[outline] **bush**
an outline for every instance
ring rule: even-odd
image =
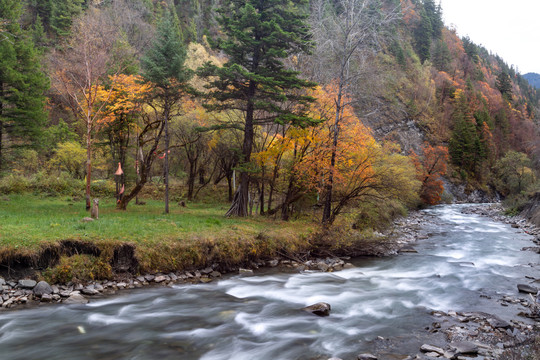
[[[394,200],[383,200],[377,203],[369,202],[362,203],[357,209],[358,211],[355,222],[356,227],[360,229],[371,229],[381,231],[387,228],[390,223],[397,217],[402,216],[406,216],[407,211],[403,204]]]
[[[40,172],[31,178],[33,187],[40,192],[52,195],[71,195],[73,196],[79,194],[83,191],[84,187],[83,181],[72,178],[67,172],[62,172],[56,175],[48,174]]]
[[[0,179],[0,193],[5,194],[21,194],[30,190],[31,184],[30,179],[22,175],[18,174],[11,174]]]
[[[116,193],[116,185],[114,181],[112,180],[95,180],[91,182],[91,192],[93,196],[100,197],[114,197]]]
[[[60,260],[59,264],[53,268],[49,268],[43,273],[43,277],[50,283],[66,283],[72,281],[100,280],[112,278],[112,266],[102,259],[91,255],[74,255],[69,257],[63,256]]]

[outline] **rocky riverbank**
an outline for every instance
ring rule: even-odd
[[[0,277],[0,310],[13,309],[38,305],[57,303],[71,304],[76,303],[87,303],[93,299],[113,295],[124,289],[134,289],[149,286],[171,286],[175,284],[187,284],[208,283],[220,278],[223,274],[250,274],[260,268],[278,268],[282,271],[313,271],[332,272],[354,267],[348,260],[353,256],[386,256],[395,255],[401,252],[411,252],[415,250],[409,245],[420,239],[425,238],[429,235],[422,230],[421,225],[431,220],[431,216],[421,212],[412,212],[408,217],[396,220],[393,227],[387,230],[384,234],[376,233],[374,239],[357,244],[354,248],[338,249],[339,256],[330,252],[322,245],[315,244],[311,252],[294,255],[285,254],[280,258],[262,261],[252,262],[244,268],[231,268],[223,264],[216,263],[209,267],[188,271],[148,274],[136,276],[129,273],[119,274],[115,280],[79,282],[70,282],[66,284],[49,284],[44,281],[39,281],[39,277],[35,275],[30,278],[18,279]],[[328,256],[313,256],[312,254],[324,254]]]

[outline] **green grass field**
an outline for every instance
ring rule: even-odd
[[[102,256],[104,261],[111,261],[112,249],[124,243],[134,244],[142,271],[167,271],[201,265],[212,261],[238,264],[255,258],[276,256],[277,252],[307,248],[309,236],[319,227],[308,219],[286,222],[255,215],[246,219],[224,217],[228,204],[189,203],[186,208],[171,203],[170,214],[164,214],[163,202],[145,199],[146,205],[130,204],[127,211],[116,210],[114,199],[100,199],[99,221],[83,222],[83,218],[89,216],[83,200],[75,201],[70,197],[44,197],[32,195],[5,195],[0,197],[0,263],[19,254],[36,257],[46,248],[56,246],[63,240],[70,240],[93,243],[103,251]]]

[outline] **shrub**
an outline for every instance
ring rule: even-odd
[[[102,259],[91,255],[74,255],[69,257],[65,256],[61,257],[59,264],[53,268],[49,268],[43,273],[43,277],[50,283],[66,283],[72,281],[76,281],[99,280],[112,278],[112,270],[111,265]]]
[[[21,194],[29,190],[31,186],[31,181],[26,177],[22,175],[18,174],[11,174],[0,179],[0,193],[5,194],[9,194],[13,193],[17,194]]]

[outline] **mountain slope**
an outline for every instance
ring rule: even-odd
[[[534,87],[538,89],[540,89],[540,74],[534,73],[528,73],[522,76]]]

